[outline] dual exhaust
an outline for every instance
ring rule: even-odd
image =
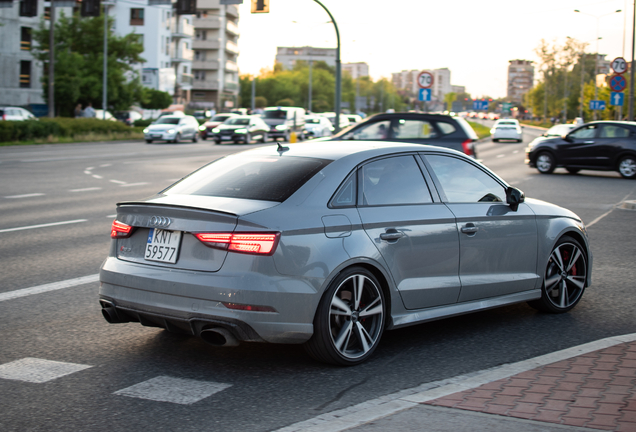
[[[223,346],[227,347],[232,346],[238,346],[239,344],[238,340],[227,329],[220,327],[212,327],[210,328],[204,328],[199,335],[206,343],[219,347]],[[124,323],[131,322],[131,319],[124,313],[120,311],[111,303],[102,302],[102,314],[106,321],[111,324]]]

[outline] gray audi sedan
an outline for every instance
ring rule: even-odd
[[[413,144],[356,141],[352,144],[340,141],[260,147],[214,161],[148,199],[119,203],[111,232],[112,246],[100,272],[100,301],[105,319],[110,323],[135,322],[173,332],[196,335],[214,346],[231,346],[243,341],[300,344],[317,360],[340,365],[355,365],[368,359],[377,348],[384,331],[466,313],[522,302],[549,313],[565,313],[576,305],[591,282],[592,257],[583,221],[570,210],[529,198],[473,159],[451,149]]]

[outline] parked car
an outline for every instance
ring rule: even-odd
[[[345,114],[341,113],[340,116],[339,123],[340,127],[338,128],[342,131],[352,125],[349,119]],[[325,112],[317,114],[324,116],[329,119],[329,120],[332,125],[331,130],[335,133],[336,116],[336,112]]]
[[[320,115],[309,115],[305,117],[305,134],[307,138],[314,138],[327,137],[332,135],[332,125],[330,121],[325,117]]]
[[[454,149],[476,158],[474,143],[479,139],[471,126],[462,118],[439,114],[428,114],[409,112],[407,113],[383,113],[372,116],[349,129],[335,135],[329,140],[378,140],[435,145]]]
[[[8,106],[4,107],[0,106],[0,120],[11,121],[38,120],[32,113],[25,109],[20,107],[14,107]]]
[[[346,116],[349,121],[349,124],[352,125],[359,123],[364,119],[359,115],[355,114],[347,114]]]
[[[104,110],[100,109],[95,109],[95,116],[94,118],[101,120],[113,121],[117,121],[117,118],[114,116],[108,111],[105,112],[105,118],[104,115]]]
[[[159,118],[153,123],[143,130],[145,139],[148,144],[155,140],[159,140],[176,143],[183,139],[190,139],[196,143],[199,135],[199,123],[193,116],[167,115]]]
[[[135,121],[140,120],[143,118],[141,114],[136,111],[132,110],[122,111],[115,112],[115,118],[120,121],[130,126],[133,126]]]
[[[241,116],[237,115],[227,119],[226,121],[212,130],[212,137],[217,144],[227,141],[232,141],[236,144],[241,143],[250,144],[254,139],[264,143],[268,141],[269,126],[258,116]]]
[[[292,131],[296,133],[299,140],[304,139],[305,123],[305,109],[297,107],[267,107],[262,114],[262,118],[270,127],[269,136],[275,140],[281,138],[289,143]]]
[[[211,118],[211,111],[209,110],[195,110],[193,113],[193,117],[194,117],[198,120],[203,120]]]
[[[574,308],[591,282],[592,256],[582,220],[572,212],[546,202],[530,199],[472,158],[445,148],[398,143],[314,141],[301,144],[266,146],[218,159],[150,198],[119,203],[111,231],[112,247],[100,271],[99,299],[104,317],[109,323],[134,322],[198,336],[214,346],[233,346],[241,341],[304,344],[309,354],[319,361],[352,366],[367,360],[378,346],[384,331],[442,318],[528,301],[533,308],[557,314]]]
[[[503,120],[497,120],[494,124],[490,131],[492,141],[497,142],[501,140],[512,140],[518,142],[522,142],[523,138],[522,129],[517,119],[505,119]]]
[[[238,116],[238,114],[230,113],[223,113],[221,114],[217,114],[208,121],[203,124],[203,129],[201,129],[201,136],[204,140],[209,137],[211,138],[213,134],[212,135],[212,130],[216,128],[224,122],[229,118]]]
[[[526,149],[526,164],[536,169],[543,174],[550,174],[558,167],[562,167],[574,175],[582,169],[602,171],[618,171],[623,178],[636,179],[636,122],[606,121],[596,121],[579,126],[565,135],[556,137],[551,136],[539,137],[531,142]]]

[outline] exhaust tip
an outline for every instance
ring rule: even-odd
[[[122,314],[118,313],[117,309],[112,306],[108,307],[102,307],[102,314],[106,321],[111,324],[122,323],[126,323],[131,321]]]
[[[205,329],[201,331],[200,336],[205,342],[217,347],[226,346],[238,346],[239,343],[235,337],[227,330],[219,327]]]

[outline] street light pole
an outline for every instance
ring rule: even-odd
[[[317,3],[327,12],[333,24],[335,29],[337,38],[336,59],[336,75],[335,104],[335,132],[338,133],[340,129],[341,96],[341,69],[340,48],[341,50],[340,41],[340,37],[338,28],[337,24],[330,11],[318,0],[313,0]]]
[[[55,20],[55,1],[50,1],[50,20],[49,43],[49,59],[48,82],[48,116],[51,118],[55,117],[54,83],[54,72],[55,56],[54,52],[55,40],[54,34]]]
[[[107,59],[108,53],[108,4],[103,2],[104,8],[104,46],[103,69],[103,83],[102,104],[102,108],[103,120],[106,120],[107,102],[107,71],[108,63]]]

